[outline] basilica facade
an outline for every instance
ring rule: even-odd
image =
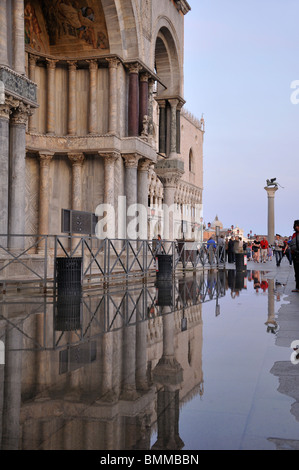
[[[62,210],[81,211],[103,217],[107,214],[100,208],[113,207],[114,238],[134,238],[127,233],[129,218],[128,209],[136,204],[145,208],[146,219],[138,222],[139,230],[135,238],[151,238],[163,231],[163,207],[174,208],[166,238],[173,239],[182,237],[181,220],[187,221],[187,238],[196,239],[202,204],[203,176],[202,172],[204,121],[191,116],[185,108],[183,83],[184,73],[184,17],[191,10],[187,0],[15,0],[1,2],[0,11],[1,24],[0,41],[0,80],[5,87],[0,106],[0,234],[9,235],[1,238],[1,243],[13,250],[23,249],[27,239],[21,235],[53,235],[62,233]]]

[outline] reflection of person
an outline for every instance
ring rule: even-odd
[[[261,287],[260,280],[260,272],[258,271],[253,271],[252,275],[253,275],[254,288],[256,292],[257,293],[258,293],[258,289]]]
[[[291,252],[293,262],[294,270],[295,275],[296,287],[293,291],[294,292],[299,292],[299,220],[295,220],[294,223],[293,230],[294,228],[294,233],[290,242],[289,241],[289,245]]]

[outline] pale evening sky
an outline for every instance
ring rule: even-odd
[[[284,235],[292,234],[293,220],[299,218],[299,64],[298,56],[299,36],[298,20],[299,16],[299,0],[187,0],[192,9],[185,17],[184,99],[186,109],[199,119],[204,114],[206,129],[204,140],[204,180],[203,209],[205,222],[212,222],[217,214],[226,228],[234,225],[243,228],[245,233],[267,234],[267,194],[264,188],[268,179],[276,177],[280,185],[275,197],[275,232]]]

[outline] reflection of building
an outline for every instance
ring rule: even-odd
[[[156,287],[151,285],[128,289],[117,289],[99,296],[97,292],[83,296],[81,304],[82,311],[78,314],[77,305],[64,305],[64,299],[58,298],[57,303],[45,302],[43,298],[27,303],[5,302],[0,304],[1,321],[0,326],[0,336],[5,344],[5,364],[0,366],[0,392],[1,440],[3,449],[96,449],[109,450],[150,449],[150,438],[154,426],[166,421],[160,413],[158,424],[156,402],[159,391],[159,410],[169,417],[168,409],[163,409],[162,405],[171,402],[171,426],[176,445],[181,445],[177,430],[180,405],[192,396],[202,393],[203,376],[202,369],[202,336],[201,299],[197,287],[192,290],[195,280],[191,277],[185,290],[181,282],[174,292],[175,306],[172,312],[160,312],[156,304]],[[160,358],[167,364],[169,374],[157,374]],[[182,329],[181,321],[185,317],[188,328]],[[195,285],[201,286],[203,281],[200,274]],[[193,295],[188,297],[187,292],[194,291]]]
[[[125,238],[127,234],[118,214],[119,197],[126,196],[127,207],[137,203],[142,204],[148,212],[148,203],[152,198],[169,206],[175,205],[189,222],[190,237],[194,233],[202,199],[202,146],[204,130],[203,119],[199,122],[183,110],[183,51],[184,16],[191,9],[186,0],[157,2],[152,0],[140,2],[111,0],[79,2],[58,1],[55,9],[51,0],[16,0],[13,8],[1,7],[1,21],[0,78],[5,84],[5,104],[0,105],[1,133],[1,185],[0,200],[1,212],[0,233],[21,234],[61,234],[61,209],[74,209],[93,213],[99,205],[105,203],[114,206],[115,237]],[[141,224],[143,239],[158,233],[155,225],[147,231],[149,220]],[[25,242],[22,237],[11,237],[8,242],[10,248],[23,248]],[[171,228],[169,237],[177,236],[178,228],[175,233]],[[153,169],[162,183],[156,181]]]

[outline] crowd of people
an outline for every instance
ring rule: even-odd
[[[229,238],[224,238],[224,235],[219,236],[218,245],[212,235],[207,242],[207,246],[208,252],[216,251],[218,247],[219,255],[224,258],[225,262],[231,263],[235,263],[235,254],[241,252],[246,253],[248,261],[252,261],[258,263],[265,263],[272,260],[274,258],[278,267],[285,255],[290,265],[293,263],[291,251],[289,244],[292,238],[293,237],[286,238],[276,234],[274,242],[271,246],[265,236],[261,237],[257,236],[252,240],[248,241],[242,240],[242,238],[238,236],[232,236]]]

